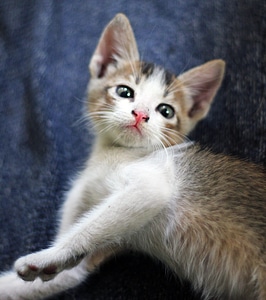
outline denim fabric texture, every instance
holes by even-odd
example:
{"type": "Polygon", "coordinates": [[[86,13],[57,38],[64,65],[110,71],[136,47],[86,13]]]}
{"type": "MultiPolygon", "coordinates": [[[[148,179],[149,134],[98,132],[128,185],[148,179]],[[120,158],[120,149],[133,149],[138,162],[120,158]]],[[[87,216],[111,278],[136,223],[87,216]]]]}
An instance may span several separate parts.
{"type": "MultiPolygon", "coordinates": [[[[265,98],[266,74],[265,70],[266,62],[266,0],[209,0],[205,1],[191,0],[145,0],[119,0],[113,1],[101,0],[52,1],[40,0],[0,0],[0,227],[0,271],[9,270],[16,259],[25,254],[47,247],[55,237],[58,213],[71,179],[82,166],[89,154],[93,138],[82,119],[87,83],[89,79],[88,64],[104,26],[119,12],[124,12],[130,20],[136,36],[142,58],[163,66],[177,74],[214,58],[223,58],[227,64],[225,79],[208,117],[191,133],[191,138],[216,151],[234,155],[266,166],[266,103],[265,98]]],[[[189,284],[183,284],[160,264],[140,254],[129,253],[108,262],[82,285],[52,299],[191,299],[201,299],[190,290],[189,284]]]]}

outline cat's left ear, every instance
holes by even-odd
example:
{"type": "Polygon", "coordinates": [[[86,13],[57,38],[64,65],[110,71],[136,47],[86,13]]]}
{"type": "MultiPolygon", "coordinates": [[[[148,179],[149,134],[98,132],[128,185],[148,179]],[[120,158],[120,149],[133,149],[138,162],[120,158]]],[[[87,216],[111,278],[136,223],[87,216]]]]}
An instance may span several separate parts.
{"type": "Polygon", "coordinates": [[[188,111],[188,116],[195,122],[199,121],[207,115],[210,108],[212,102],[221,84],[224,76],[225,64],[224,60],[213,60],[198,67],[192,69],[179,76],[178,79],[183,83],[187,90],[189,96],[192,100],[191,106],[188,111]]]}
{"type": "Polygon", "coordinates": [[[102,34],[100,38],[99,42],[93,55],[89,66],[91,77],[95,78],[99,78],[104,76],[107,69],[110,64],[116,64],[122,61],[135,61],[139,60],[139,55],[133,31],[129,22],[126,16],[122,14],[117,14],[113,20],[107,25],[102,34]]]}

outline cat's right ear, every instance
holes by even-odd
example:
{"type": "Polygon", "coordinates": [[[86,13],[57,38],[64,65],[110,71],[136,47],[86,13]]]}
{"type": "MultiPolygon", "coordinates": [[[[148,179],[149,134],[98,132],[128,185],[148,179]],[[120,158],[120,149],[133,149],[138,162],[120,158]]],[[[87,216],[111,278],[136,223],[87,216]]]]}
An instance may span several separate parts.
{"type": "Polygon", "coordinates": [[[89,67],[92,78],[100,78],[104,76],[108,66],[111,64],[118,64],[122,61],[139,61],[139,55],[133,31],[129,22],[126,16],[122,14],[117,14],[113,20],[107,25],[102,34],[100,38],[99,42],[93,55],[89,67]]]}

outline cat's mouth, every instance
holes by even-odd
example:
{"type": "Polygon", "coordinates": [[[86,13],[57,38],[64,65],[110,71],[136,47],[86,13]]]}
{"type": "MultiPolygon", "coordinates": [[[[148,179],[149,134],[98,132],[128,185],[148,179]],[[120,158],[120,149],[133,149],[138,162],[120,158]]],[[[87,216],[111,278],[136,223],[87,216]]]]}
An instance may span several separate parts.
{"type": "Polygon", "coordinates": [[[139,124],[132,124],[134,125],[129,125],[125,127],[131,130],[131,131],[136,132],[140,135],[143,136],[143,134],[141,130],[138,125],[139,124]]]}

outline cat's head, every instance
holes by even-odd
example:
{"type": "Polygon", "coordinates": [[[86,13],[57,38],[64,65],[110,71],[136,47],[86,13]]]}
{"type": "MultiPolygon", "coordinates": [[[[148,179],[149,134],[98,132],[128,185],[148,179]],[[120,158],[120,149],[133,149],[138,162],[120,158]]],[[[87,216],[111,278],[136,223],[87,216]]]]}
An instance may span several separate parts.
{"type": "Polygon", "coordinates": [[[103,32],[89,65],[91,76],[88,93],[89,115],[95,126],[99,138],[105,143],[128,147],[148,147],[155,148],[163,145],[167,147],[182,142],[187,134],[191,131],[198,122],[207,115],[213,99],[222,81],[225,63],[221,60],[214,60],[188,71],[177,77],[158,66],[140,61],[137,46],[132,29],[128,20],[124,15],[118,14],[107,26],[103,32]]]}

